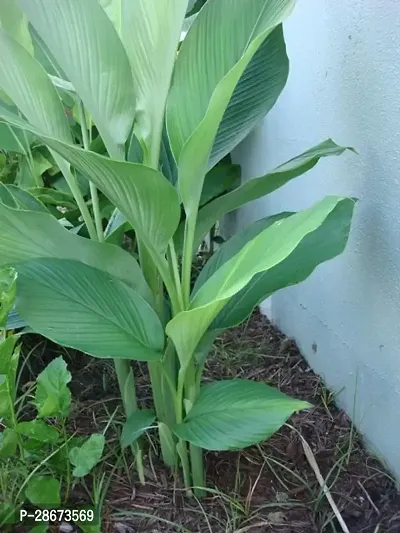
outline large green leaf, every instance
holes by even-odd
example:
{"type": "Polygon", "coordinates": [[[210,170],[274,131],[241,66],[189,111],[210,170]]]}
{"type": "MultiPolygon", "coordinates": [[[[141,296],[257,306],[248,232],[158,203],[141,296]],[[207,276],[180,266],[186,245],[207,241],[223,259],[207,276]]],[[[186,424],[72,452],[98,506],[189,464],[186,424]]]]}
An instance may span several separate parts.
{"type": "Polygon", "coordinates": [[[239,2],[235,0],[210,0],[198,14],[181,46],[176,65],[175,73],[167,107],[167,126],[172,150],[179,167],[179,189],[188,216],[196,212],[202,187],[202,179],[207,169],[211,150],[221,122],[235,88],[254,55],[265,40],[289,15],[294,5],[294,0],[246,0],[239,2]]]}
{"type": "Polygon", "coordinates": [[[119,35],[121,35],[123,16],[122,12],[123,6],[123,0],[98,0],[100,4],[113,24],[119,35]]]}
{"type": "Polygon", "coordinates": [[[24,47],[9,37],[4,31],[0,30],[0,88],[7,93],[32,125],[49,135],[67,142],[72,142],[67,119],[60,99],[51,81],[43,68],[27,51],[24,47]]]}
{"type": "Polygon", "coordinates": [[[26,144],[23,137],[23,133],[15,129],[4,123],[0,123],[0,149],[9,152],[14,152],[26,155],[26,144]]]}
{"type": "Polygon", "coordinates": [[[37,60],[41,64],[48,74],[52,76],[56,76],[61,79],[66,80],[68,79],[64,72],[55,60],[53,55],[48,48],[32,25],[29,25],[29,28],[32,40],[34,51],[34,55],[37,60]]]}
{"type": "Polygon", "coordinates": [[[278,98],[286,83],[289,71],[289,65],[283,33],[281,24],[265,40],[248,65],[238,83],[225,112],[215,140],[209,165],[213,166],[243,140],[256,125],[271,109],[278,98]]]}
{"type": "Polygon", "coordinates": [[[180,204],[177,191],[160,172],[144,165],[114,160],[100,155],[62,142],[47,136],[27,123],[4,107],[0,106],[0,118],[19,128],[25,129],[33,133],[43,140],[48,146],[68,161],[91,180],[125,216],[147,247],[156,253],[164,251],[175,232],[180,219],[180,204]]]}
{"type": "Polygon", "coordinates": [[[194,296],[190,304],[189,310],[177,314],[167,325],[166,332],[172,338],[182,365],[187,364],[201,338],[216,316],[234,295],[243,289],[252,279],[256,275],[262,272],[268,272],[290,256],[307,236],[318,229],[338,204],[349,201],[350,199],[328,196],[310,208],[278,221],[263,231],[249,242],[235,255],[221,266],[205,283],[194,296]]]}
{"type": "Polygon", "coordinates": [[[223,196],[216,199],[201,209],[198,216],[196,230],[196,243],[200,243],[203,238],[214,224],[226,214],[250,202],[268,194],[281,187],[291,180],[303,174],[315,166],[322,157],[333,156],[337,156],[348,150],[355,151],[351,148],[339,146],[330,139],[322,142],[301,154],[295,157],[261,177],[248,180],[244,184],[223,196]]]}
{"type": "MultiPolygon", "coordinates": [[[[210,329],[219,330],[231,327],[240,323],[248,317],[256,305],[278,290],[304,281],[314,270],[318,265],[335,257],[344,251],[348,239],[355,203],[351,198],[339,203],[326,218],[319,228],[306,236],[290,256],[267,272],[258,274],[240,291],[232,298],[217,316],[211,325],[210,329]]],[[[213,256],[202,271],[197,281],[194,291],[195,293],[215,271],[238,252],[246,243],[272,224],[279,218],[290,216],[292,213],[283,213],[279,215],[262,219],[239,233],[226,242],[213,256]]]]}
{"type": "Polygon", "coordinates": [[[199,398],[182,423],[174,427],[174,431],[180,438],[207,450],[228,450],[241,449],[267,439],[281,427],[291,415],[297,411],[311,407],[307,402],[292,398],[265,384],[260,382],[245,380],[227,380],[206,385],[201,390],[199,398]]]}
{"type": "Polygon", "coordinates": [[[31,54],[33,54],[33,48],[31,36],[29,31],[27,18],[18,5],[17,0],[1,0],[0,5],[0,27],[4,29],[13,39],[19,43],[31,54]]]}
{"type": "Polygon", "coordinates": [[[50,214],[32,211],[16,210],[0,204],[0,225],[3,229],[0,233],[0,266],[13,265],[34,259],[45,258],[55,258],[76,260],[109,273],[133,287],[145,298],[149,298],[149,291],[141,270],[135,259],[127,252],[116,246],[109,244],[101,244],[73,234],[67,230],[50,214]]]}
{"type": "Polygon", "coordinates": [[[38,200],[28,192],[12,184],[5,185],[0,183],[0,203],[5,205],[14,209],[20,209],[30,211],[36,211],[48,214],[48,211],[44,205],[38,200]]]}
{"type": "Polygon", "coordinates": [[[156,360],[160,358],[164,343],[163,329],[157,315],[150,306],[139,294],[122,282],[109,274],[75,261],[55,259],[40,259],[17,265],[18,281],[17,311],[35,331],[60,344],[71,347],[101,358],[115,358],[145,360],[156,360]]]}
{"type": "Polygon", "coordinates": [[[241,174],[241,167],[237,165],[226,163],[217,165],[206,174],[200,200],[200,205],[204,205],[214,198],[220,195],[224,192],[231,189],[235,185],[239,183],[241,174]]]}
{"type": "Polygon", "coordinates": [[[91,115],[98,128],[109,151],[114,157],[122,156],[122,146],[127,139],[133,123],[135,102],[129,62],[122,44],[115,29],[97,0],[51,0],[19,0],[20,5],[44,42],[68,77],[91,115]]]}
{"type": "Polygon", "coordinates": [[[145,160],[157,166],[159,149],[164,121],[164,114],[167,97],[170,86],[181,30],[187,7],[188,0],[123,0],[122,4],[121,35],[131,66],[137,100],[136,102],[137,118],[135,125],[135,133],[146,151],[145,160]]]}

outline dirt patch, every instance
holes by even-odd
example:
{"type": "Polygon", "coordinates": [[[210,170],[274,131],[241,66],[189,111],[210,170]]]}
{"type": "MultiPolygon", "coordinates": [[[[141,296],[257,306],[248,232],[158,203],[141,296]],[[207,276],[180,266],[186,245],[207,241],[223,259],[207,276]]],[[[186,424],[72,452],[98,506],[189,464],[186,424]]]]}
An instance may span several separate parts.
{"type": "MultiPolygon", "coordinates": [[[[305,456],[300,435],[307,441],[339,511],[350,533],[400,533],[400,497],[394,481],[378,460],[368,453],[346,414],[335,406],[335,399],[301,357],[295,344],[281,334],[259,313],[255,313],[247,323],[223,335],[216,343],[206,365],[205,381],[235,377],[260,380],[278,388],[284,392],[309,401],[314,407],[310,410],[292,417],[287,425],[269,441],[238,453],[210,453],[206,454],[208,496],[200,502],[186,497],[181,487],[175,484],[170,473],[159,464],[156,436],[150,435],[146,465],[149,482],[144,488],[135,483],[135,474],[128,464],[117,468],[118,446],[117,439],[111,436],[106,464],[109,485],[103,508],[103,532],[144,533],[190,532],[195,533],[337,533],[342,529],[305,456]]],[[[119,421],[118,390],[110,362],[95,360],[81,354],[68,351],[66,359],[73,374],[73,392],[78,401],[70,429],[83,434],[104,427],[111,418],[110,432],[119,421]]],[[[141,405],[149,405],[152,397],[144,364],[136,366],[141,405]]],[[[44,364],[63,350],[46,342],[40,358],[31,358],[30,372],[42,369],[44,364]]]]}

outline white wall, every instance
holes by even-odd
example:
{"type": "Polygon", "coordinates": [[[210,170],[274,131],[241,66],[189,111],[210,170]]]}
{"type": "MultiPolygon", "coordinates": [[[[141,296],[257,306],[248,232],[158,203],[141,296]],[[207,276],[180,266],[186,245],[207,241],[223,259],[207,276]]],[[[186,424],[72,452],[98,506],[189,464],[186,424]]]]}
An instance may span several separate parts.
{"type": "Polygon", "coordinates": [[[291,65],[289,81],[276,106],[261,126],[237,149],[236,158],[242,164],[245,177],[255,177],[330,136],[338,143],[354,146],[359,153],[322,160],[312,171],[263,200],[257,202],[237,215],[241,224],[284,210],[294,210],[308,207],[326,194],[349,195],[359,198],[349,245],[344,255],[321,266],[301,285],[280,291],[265,306],[266,311],[283,331],[294,338],[313,367],[339,395],[339,402],[351,416],[355,411],[355,421],[376,452],[384,458],[392,470],[400,476],[400,0],[299,0],[295,12],[284,28],[291,65]]]}

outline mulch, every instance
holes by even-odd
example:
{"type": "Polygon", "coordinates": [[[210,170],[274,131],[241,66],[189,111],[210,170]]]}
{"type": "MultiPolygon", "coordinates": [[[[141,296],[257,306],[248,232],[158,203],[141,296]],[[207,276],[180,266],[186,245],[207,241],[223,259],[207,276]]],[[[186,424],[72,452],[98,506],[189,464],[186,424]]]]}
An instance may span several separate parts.
{"type": "MultiPolygon", "coordinates": [[[[339,512],[350,533],[400,533],[400,496],[395,482],[382,464],[369,453],[347,415],[335,405],[335,397],[312,371],[292,341],[284,336],[258,311],[246,323],[226,333],[218,339],[207,361],[205,381],[236,377],[263,381],[286,393],[308,401],[314,406],[310,410],[293,416],[279,432],[266,442],[239,452],[206,453],[208,496],[201,501],[186,497],[181,485],[159,464],[155,434],[151,436],[146,462],[148,482],[144,488],[134,482],[134,471],[129,474],[123,469],[114,470],[115,462],[111,452],[107,463],[113,471],[103,511],[103,532],[133,533],[338,533],[343,531],[305,455],[301,437],[307,442],[339,512]]],[[[82,435],[98,429],[118,407],[118,388],[113,375],[111,363],[93,359],[69,350],[66,359],[73,375],[72,390],[78,401],[70,428],[82,435]]],[[[136,372],[141,405],[149,405],[151,395],[145,364],[137,364],[136,372]]],[[[36,363],[40,366],[55,355],[60,355],[60,348],[47,342],[36,363]]],[[[116,450],[118,446],[115,438],[110,445],[116,450]]],[[[37,338],[27,341],[32,344],[37,338]]]]}

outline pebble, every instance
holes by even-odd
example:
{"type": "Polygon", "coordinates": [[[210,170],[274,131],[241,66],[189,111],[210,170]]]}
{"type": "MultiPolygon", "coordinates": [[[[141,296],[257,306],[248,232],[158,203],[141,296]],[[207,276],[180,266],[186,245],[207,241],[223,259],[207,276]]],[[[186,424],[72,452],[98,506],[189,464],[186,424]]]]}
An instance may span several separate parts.
{"type": "Polygon", "coordinates": [[[61,533],[75,533],[76,531],[76,530],[72,524],[66,523],[63,522],[60,526],[59,531],[61,533]]]}
{"type": "Polygon", "coordinates": [[[135,531],[130,527],[125,524],[121,523],[117,523],[114,525],[114,529],[115,533],[135,533],[135,531]]]}

